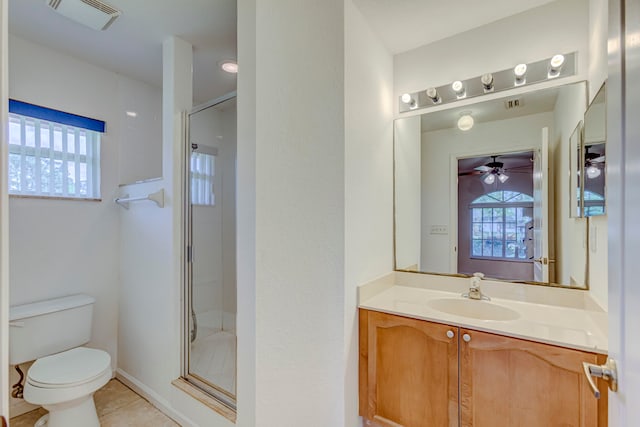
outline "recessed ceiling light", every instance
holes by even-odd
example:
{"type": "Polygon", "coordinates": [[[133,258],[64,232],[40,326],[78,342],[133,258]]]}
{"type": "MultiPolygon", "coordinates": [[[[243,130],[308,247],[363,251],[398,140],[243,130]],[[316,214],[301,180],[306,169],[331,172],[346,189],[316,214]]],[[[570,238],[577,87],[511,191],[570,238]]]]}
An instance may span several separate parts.
{"type": "Polygon", "coordinates": [[[137,112],[133,111],[126,111],[126,115],[133,118],[137,117],[137,112]]]}
{"type": "Polygon", "coordinates": [[[234,73],[234,74],[238,72],[238,65],[236,61],[230,60],[225,60],[227,61],[223,61],[220,65],[222,69],[226,72],[230,73],[234,73]]]}

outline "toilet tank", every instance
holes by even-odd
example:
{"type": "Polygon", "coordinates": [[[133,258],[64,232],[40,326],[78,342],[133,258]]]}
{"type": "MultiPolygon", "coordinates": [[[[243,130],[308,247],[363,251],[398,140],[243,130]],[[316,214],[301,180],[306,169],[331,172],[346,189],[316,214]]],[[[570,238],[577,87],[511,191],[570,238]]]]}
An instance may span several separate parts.
{"type": "Polygon", "coordinates": [[[10,307],[9,356],[10,365],[15,365],[67,350],[85,344],[90,340],[91,334],[93,307],[96,299],[87,295],[79,294],[10,307]]]}

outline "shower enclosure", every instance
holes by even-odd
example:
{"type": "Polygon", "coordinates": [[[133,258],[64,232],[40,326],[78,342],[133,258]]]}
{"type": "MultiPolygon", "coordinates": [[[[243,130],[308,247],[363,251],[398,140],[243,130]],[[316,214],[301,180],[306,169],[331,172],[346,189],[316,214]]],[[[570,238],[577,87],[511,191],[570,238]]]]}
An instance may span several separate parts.
{"type": "Polygon", "coordinates": [[[236,100],[234,92],[195,109],[186,116],[185,177],[185,219],[184,326],[183,378],[231,408],[235,410],[236,383],[236,100]]]}

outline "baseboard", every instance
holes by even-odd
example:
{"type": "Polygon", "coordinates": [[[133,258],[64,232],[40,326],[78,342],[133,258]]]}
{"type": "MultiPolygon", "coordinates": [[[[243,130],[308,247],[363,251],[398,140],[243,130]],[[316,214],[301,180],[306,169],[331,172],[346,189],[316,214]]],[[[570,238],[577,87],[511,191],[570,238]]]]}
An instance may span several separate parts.
{"type": "Polygon", "coordinates": [[[175,410],[172,406],[166,399],[159,395],[134,377],[119,368],[116,371],[116,378],[135,392],[148,401],[159,410],[183,427],[199,427],[181,413],[175,410]]]}

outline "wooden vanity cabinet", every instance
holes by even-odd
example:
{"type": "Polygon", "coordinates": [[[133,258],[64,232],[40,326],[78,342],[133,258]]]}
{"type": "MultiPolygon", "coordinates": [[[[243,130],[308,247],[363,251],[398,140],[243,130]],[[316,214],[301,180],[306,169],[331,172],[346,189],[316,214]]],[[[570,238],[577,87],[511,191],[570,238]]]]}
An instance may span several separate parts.
{"type": "Polygon", "coordinates": [[[460,425],[479,427],[512,426],[530,427],[562,426],[585,427],[603,427],[607,425],[607,384],[599,384],[602,397],[597,400],[592,393],[582,367],[582,362],[602,364],[606,362],[606,356],[482,332],[460,328],[460,425]]]}
{"type": "Polygon", "coordinates": [[[458,344],[456,328],[440,324],[360,309],[360,414],[367,420],[366,424],[384,427],[458,427],[458,344]]]}
{"type": "Polygon", "coordinates": [[[606,356],[467,329],[360,309],[360,413],[365,419],[365,425],[388,427],[457,427],[607,427],[607,385],[603,382],[598,383],[602,398],[595,400],[582,369],[582,361],[604,364],[606,356]]]}

